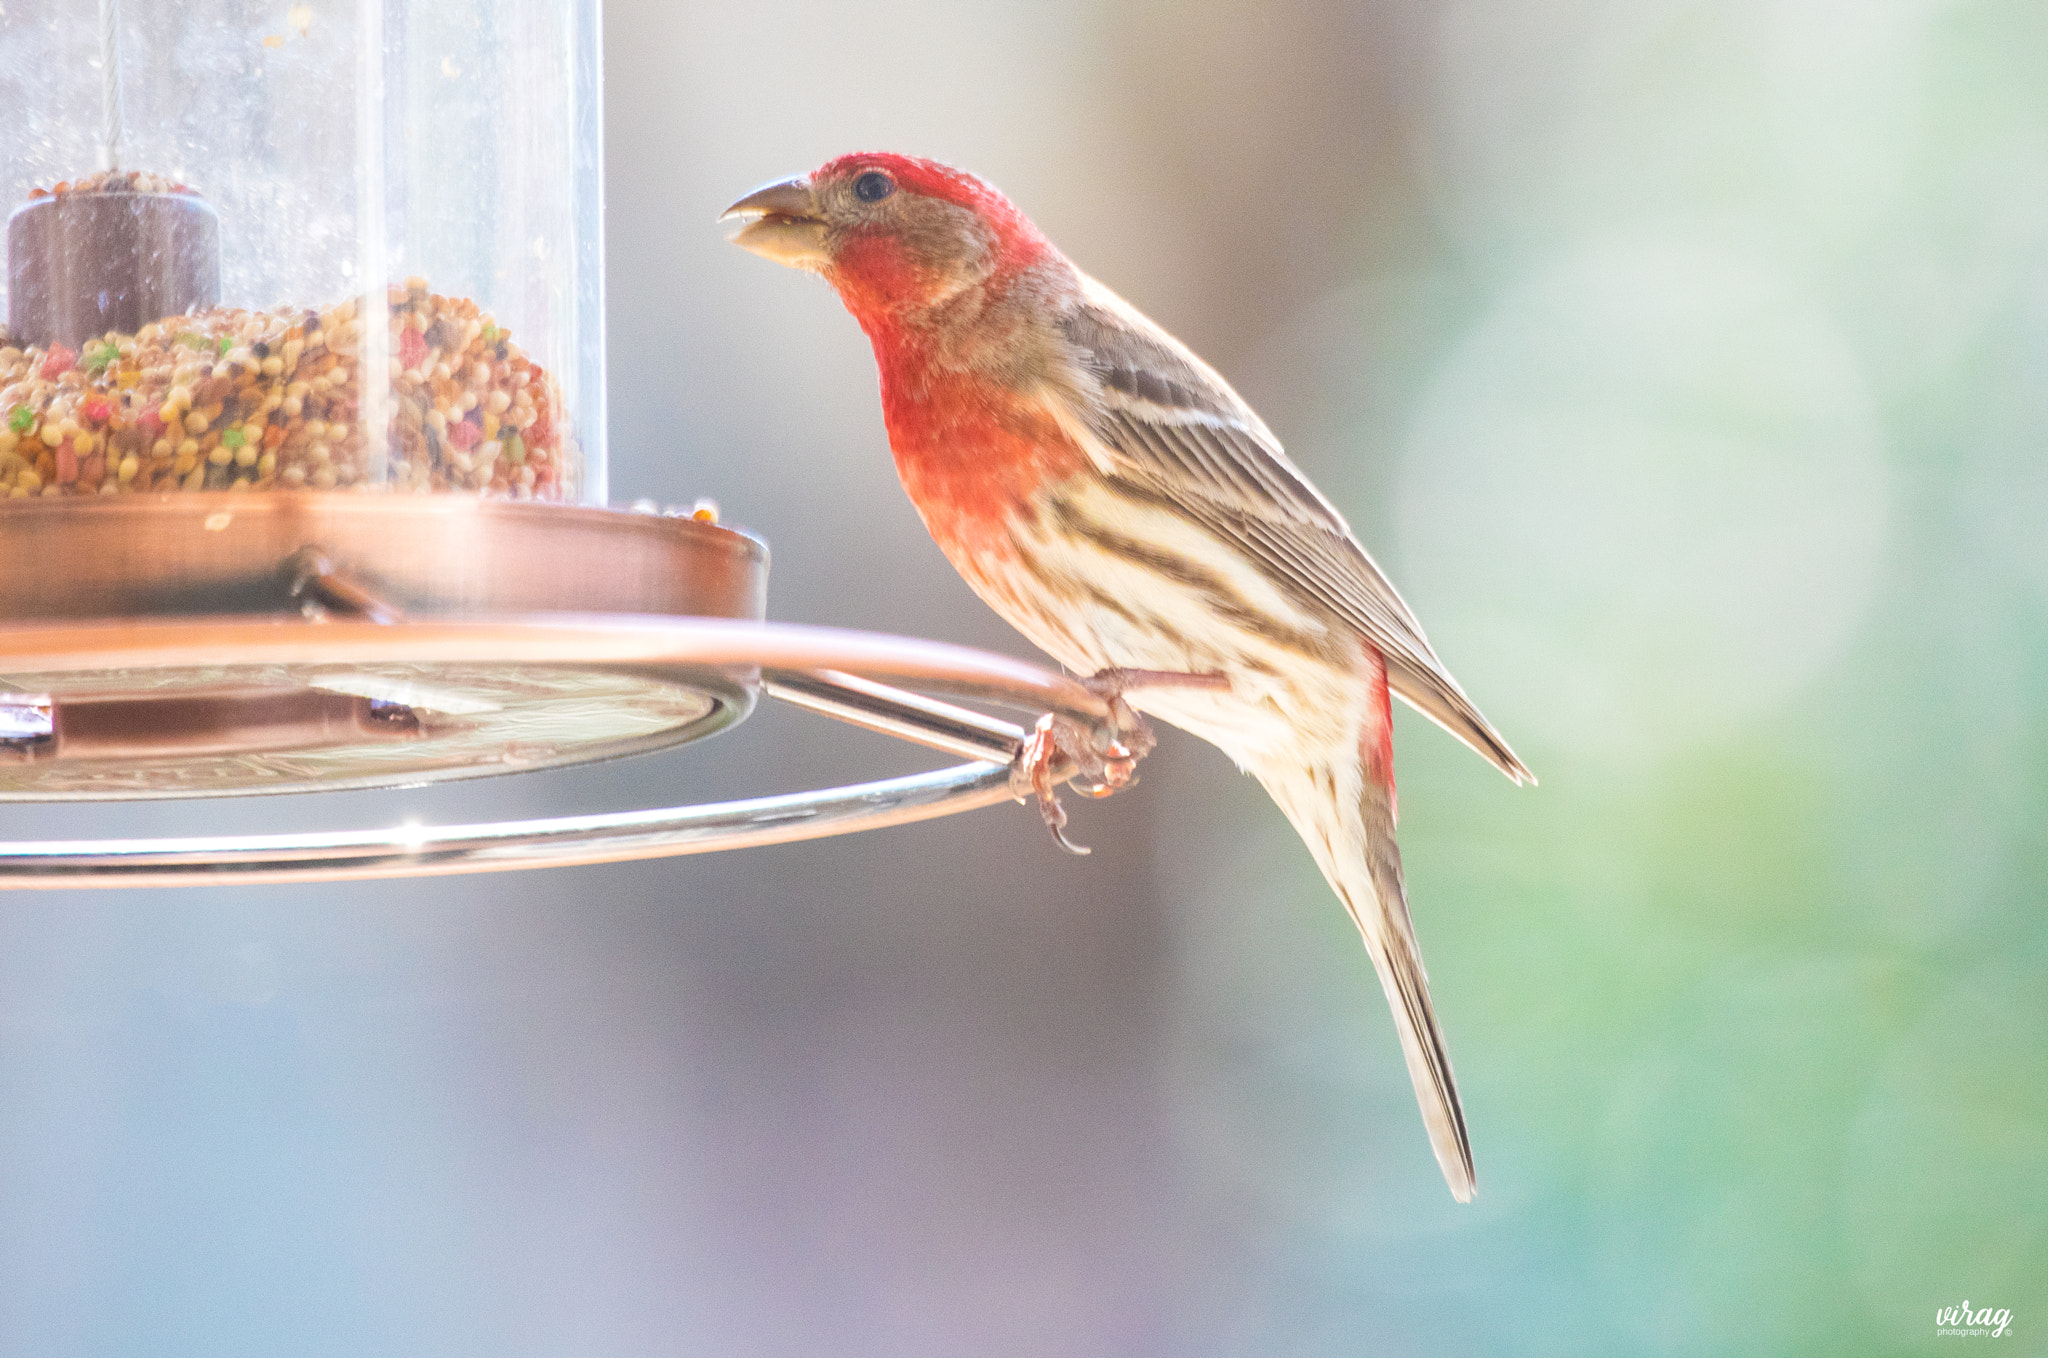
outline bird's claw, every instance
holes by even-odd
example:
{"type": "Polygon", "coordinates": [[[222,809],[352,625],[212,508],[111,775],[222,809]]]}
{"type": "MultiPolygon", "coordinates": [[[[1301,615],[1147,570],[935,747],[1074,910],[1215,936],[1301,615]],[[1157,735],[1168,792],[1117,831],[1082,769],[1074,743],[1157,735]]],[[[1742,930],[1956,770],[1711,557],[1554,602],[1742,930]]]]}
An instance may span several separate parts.
{"type": "Polygon", "coordinates": [[[1072,854],[1083,857],[1092,851],[1087,847],[1075,844],[1063,833],[1068,817],[1057,795],[1055,769],[1063,763],[1058,727],[1062,719],[1049,712],[1040,718],[1020,749],[1012,768],[1012,790],[1019,800],[1035,796],[1050,835],[1059,847],[1072,854]]]}
{"type": "Polygon", "coordinates": [[[1012,790],[1019,800],[1036,797],[1049,832],[1062,850],[1084,856],[1092,850],[1074,843],[1063,833],[1068,817],[1055,791],[1063,781],[1085,796],[1103,798],[1137,783],[1135,766],[1157,743],[1149,725],[1122,699],[1120,686],[1103,694],[1110,710],[1107,719],[1092,726],[1052,712],[1039,717],[1012,764],[1012,790]]]}

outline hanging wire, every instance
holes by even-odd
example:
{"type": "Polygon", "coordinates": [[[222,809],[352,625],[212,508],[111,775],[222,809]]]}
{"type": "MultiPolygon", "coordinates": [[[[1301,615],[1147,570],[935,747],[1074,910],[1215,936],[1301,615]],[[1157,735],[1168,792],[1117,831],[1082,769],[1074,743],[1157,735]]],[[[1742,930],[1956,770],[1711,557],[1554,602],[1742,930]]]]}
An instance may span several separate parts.
{"type": "Polygon", "coordinates": [[[119,0],[99,0],[100,38],[102,68],[103,106],[102,139],[107,170],[120,170],[120,144],[123,127],[123,98],[119,67],[119,0]]]}

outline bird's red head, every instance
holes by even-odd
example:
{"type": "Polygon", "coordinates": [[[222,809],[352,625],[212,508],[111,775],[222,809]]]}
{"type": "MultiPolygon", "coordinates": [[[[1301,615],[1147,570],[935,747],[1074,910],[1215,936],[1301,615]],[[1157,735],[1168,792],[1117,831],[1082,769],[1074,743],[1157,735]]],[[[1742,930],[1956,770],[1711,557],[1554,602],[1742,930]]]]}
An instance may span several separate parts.
{"type": "Polygon", "coordinates": [[[834,158],[809,175],[768,184],[731,206],[723,219],[742,222],[733,241],[769,259],[826,276],[863,324],[931,309],[967,289],[1010,278],[1051,252],[1052,248],[1031,222],[995,188],[976,176],[929,160],[889,153],[861,152],[834,158]]]}

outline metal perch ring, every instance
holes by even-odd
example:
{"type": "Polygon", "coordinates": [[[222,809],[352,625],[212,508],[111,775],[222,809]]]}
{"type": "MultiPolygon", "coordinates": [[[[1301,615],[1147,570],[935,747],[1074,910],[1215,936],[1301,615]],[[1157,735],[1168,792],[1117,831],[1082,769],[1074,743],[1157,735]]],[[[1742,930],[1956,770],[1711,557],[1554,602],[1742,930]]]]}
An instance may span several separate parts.
{"type": "Polygon", "coordinates": [[[219,617],[143,623],[46,624],[8,627],[0,638],[0,663],[12,670],[54,673],[122,667],[152,668],[199,664],[310,664],[377,661],[650,667],[748,673],[771,697],[970,760],[929,773],[823,790],[693,806],[475,825],[187,838],[0,843],[0,888],[32,888],[354,880],[611,862],[790,842],[929,819],[1013,799],[1012,772],[1028,734],[1024,727],[879,681],[893,679],[952,696],[1067,718],[1093,730],[1112,719],[1110,703],[1073,678],[1021,661],[952,645],[837,629],[655,616],[524,614],[468,620],[304,621],[219,617]]]}

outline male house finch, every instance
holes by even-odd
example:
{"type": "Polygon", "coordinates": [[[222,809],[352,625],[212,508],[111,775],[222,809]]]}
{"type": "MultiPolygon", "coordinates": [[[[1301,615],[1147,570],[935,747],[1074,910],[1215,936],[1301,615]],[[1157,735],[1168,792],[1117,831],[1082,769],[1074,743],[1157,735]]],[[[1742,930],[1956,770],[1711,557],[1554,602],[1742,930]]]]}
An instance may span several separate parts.
{"type": "Polygon", "coordinates": [[[1410,921],[1396,839],[1389,689],[1519,781],[1534,778],[1444,669],[1411,613],[1334,508],[1289,462],[1271,431],[1219,375],[1170,335],[1068,261],[1006,197],[977,177],[924,159],[862,152],[755,191],[732,206],[736,243],[769,259],[824,276],[869,336],[878,362],[886,426],[900,478],[936,542],[974,590],[1024,635],[1077,673],[1131,676],[1129,703],[1214,743],[1261,782],[1301,836],[1362,934],[1390,1004],[1433,1148],[1455,1198],[1469,1201],[1475,1178],[1462,1110],[1410,921]]]}

